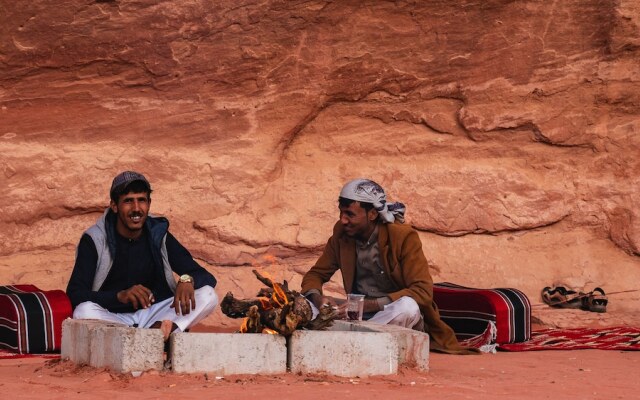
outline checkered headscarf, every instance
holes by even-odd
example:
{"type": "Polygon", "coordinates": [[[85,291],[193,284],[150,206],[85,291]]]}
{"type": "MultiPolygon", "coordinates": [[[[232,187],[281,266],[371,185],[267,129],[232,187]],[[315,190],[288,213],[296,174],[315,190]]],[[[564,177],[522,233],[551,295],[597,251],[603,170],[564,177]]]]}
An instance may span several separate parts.
{"type": "Polygon", "coordinates": [[[374,181],[367,179],[360,178],[348,182],[342,189],[340,193],[340,197],[361,202],[371,203],[380,215],[383,222],[388,223],[392,223],[396,220],[401,223],[404,223],[404,214],[407,208],[400,202],[387,203],[386,199],[386,195],[383,188],[374,181]]]}

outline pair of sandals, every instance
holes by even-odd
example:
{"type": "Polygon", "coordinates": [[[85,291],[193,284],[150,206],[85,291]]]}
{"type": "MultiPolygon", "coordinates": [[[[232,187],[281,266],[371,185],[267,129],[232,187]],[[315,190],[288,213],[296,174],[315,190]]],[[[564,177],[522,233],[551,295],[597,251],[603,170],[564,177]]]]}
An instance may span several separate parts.
{"type": "Polygon", "coordinates": [[[562,286],[555,287],[545,287],[542,291],[541,295],[544,302],[552,307],[580,309],[587,311],[602,313],[606,312],[606,308],[608,303],[608,299],[603,289],[598,286],[590,292],[586,293],[568,289],[562,286]]]}

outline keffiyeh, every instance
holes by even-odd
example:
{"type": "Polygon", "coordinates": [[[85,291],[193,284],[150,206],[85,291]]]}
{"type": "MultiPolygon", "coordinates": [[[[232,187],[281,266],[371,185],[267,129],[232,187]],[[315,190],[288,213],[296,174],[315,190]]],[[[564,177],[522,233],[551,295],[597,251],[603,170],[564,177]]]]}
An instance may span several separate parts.
{"type": "Polygon", "coordinates": [[[392,223],[396,220],[401,223],[404,223],[404,214],[406,209],[404,204],[397,202],[387,203],[386,199],[386,195],[383,188],[375,182],[368,179],[359,178],[348,182],[342,189],[340,193],[340,197],[360,202],[371,203],[378,212],[383,222],[388,223],[392,223]]]}

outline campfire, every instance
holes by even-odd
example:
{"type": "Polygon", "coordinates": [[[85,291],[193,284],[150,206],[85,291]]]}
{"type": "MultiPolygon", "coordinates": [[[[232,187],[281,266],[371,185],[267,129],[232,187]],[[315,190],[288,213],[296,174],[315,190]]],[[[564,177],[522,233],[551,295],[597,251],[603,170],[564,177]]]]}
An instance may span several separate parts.
{"type": "Polygon", "coordinates": [[[244,318],[239,330],[242,333],[257,333],[280,334],[289,337],[296,329],[323,330],[329,328],[337,317],[336,311],[327,305],[321,307],[316,318],[312,320],[312,309],[306,299],[299,293],[288,289],[288,283],[285,279],[282,284],[278,283],[254,270],[252,271],[258,279],[267,287],[259,290],[256,299],[235,299],[231,291],[227,293],[221,303],[221,311],[230,318],[244,318]]]}

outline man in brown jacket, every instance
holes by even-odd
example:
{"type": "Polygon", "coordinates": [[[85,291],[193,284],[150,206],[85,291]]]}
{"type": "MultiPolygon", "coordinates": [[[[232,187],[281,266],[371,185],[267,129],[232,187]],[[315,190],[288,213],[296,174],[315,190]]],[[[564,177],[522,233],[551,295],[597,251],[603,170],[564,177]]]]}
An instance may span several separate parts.
{"type": "Polygon", "coordinates": [[[302,291],[315,307],[314,314],[324,303],[338,308],[339,315],[345,317],[346,301],[322,295],[322,287],[337,270],[341,269],[345,292],[365,294],[364,319],[377,323],[398,325],[424,331],[430,334],[432,340],[431,349],[455,353],[467,353],[467,349],[460,347],[451,328],[441,320],[437,308],[433,302],[433,283],[418,234],[411,226],[403,225],[405,207],[400,203],[387,203],[384,191],[377,183],[367,179],[357,179],[347,183],[342,189],[339,199],[340,220],[335,224],[332,235],[326,245],[323,253],[316,263],[305,275],[302,282],[302,291]]]}

